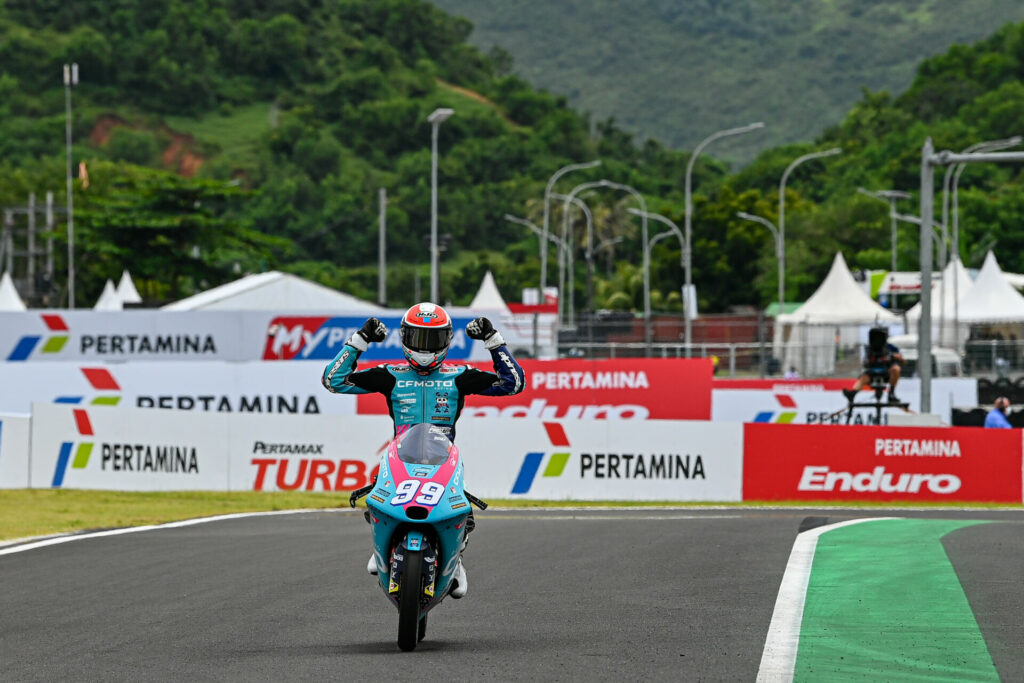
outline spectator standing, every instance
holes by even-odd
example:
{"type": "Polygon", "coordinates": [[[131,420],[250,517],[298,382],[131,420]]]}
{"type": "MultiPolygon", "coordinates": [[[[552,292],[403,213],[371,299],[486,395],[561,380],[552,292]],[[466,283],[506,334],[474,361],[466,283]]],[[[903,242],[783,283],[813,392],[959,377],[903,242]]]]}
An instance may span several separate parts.
{"type": "Polygon", "coordinates": [[[987,414],[984,425],[987,428],[1001,428],[1008,429],[1012,427],[1007,418],[1006,414],[1010,404],[1009,398],[1004,397],[1000,397],[995,400],[993,409],[987,414]]]}

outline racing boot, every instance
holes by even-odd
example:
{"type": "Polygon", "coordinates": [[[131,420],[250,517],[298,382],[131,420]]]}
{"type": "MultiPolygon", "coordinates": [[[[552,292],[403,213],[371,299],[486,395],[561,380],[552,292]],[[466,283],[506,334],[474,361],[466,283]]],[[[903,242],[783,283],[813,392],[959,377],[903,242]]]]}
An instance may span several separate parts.
{"type": "Polygon", "coordinates": [[[371,575],[378,575],[378,568],[375,553],[371,553],[371,555],[366,568],[367,572],[371,575]]]}
{"type": "Polygon", "coordinates": [[[465,596],[468,591],[468,583],[465,571],[461,557],[454,572],[452,587],[450,593],[453,599],[459,599],[465,596]]]}
{"type": "Polygon", "coordinates": [[[856,391],[852,389],[845,388],[841,390],[843,394],[847,399],[851,404],[855,399],[857,395],[856,391]]]}

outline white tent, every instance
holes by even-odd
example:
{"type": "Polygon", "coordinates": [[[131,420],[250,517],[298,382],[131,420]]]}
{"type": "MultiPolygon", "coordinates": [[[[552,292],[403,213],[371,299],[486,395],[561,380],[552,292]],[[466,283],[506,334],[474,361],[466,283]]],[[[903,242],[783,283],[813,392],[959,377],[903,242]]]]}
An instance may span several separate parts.
{"type": "Polygon", "coordinates": [[[92,309],[99,311],[118,311],[123,310],[123,304],[117,293],[114,284],[109,278],[105,283],[104,290],[92,309]]]}
{"type": "Polygon", "coordinates": [[[348,313],[377,313],[385,309],[376,305],[297,276],[276,271],[250,275],[164,306],[162,310],[180,311],[191,310],[316,310],[322,312],[336,310],[342,310],[348,313]]]}
{"type": "Polygon", "coordinates": [[[837,253],[829,272],[817,290],[797,309],[791,313],[778,315],[774,339],[775,353],[785,368],[797,367],[804,377],[831,373],[835,368],[837,347],[851,347],[861,342],[865,325],[877,324],[896,325],[902,322],[900,318],[874,301],[855,281],[841,253],[837,253]]]}
{"type": "Polygon", "coordinates": [[[488,270],[485,275],[475,296],[469,305],[469,309],[481,310],[509,312],[508,306],[500,293],[498,289],[492,273],[488,270]]]}
{"type": "Polygon", "coordinates": [[[8,272],[4,272],[0,280],[0,311],[22,311],[26,310],[26,306],[20,297],[14,284],[8,272]]]}
{"type": "Polygon", "coordinates": [[[892,323],[900,321],[897,316],[874,301],[855,281],[841,253],[837,253],[829,273],[816,291],[797,309],[791,313],[779,315],[778,321],[783,324],[840,325],[868,324],[873,322],[892,323]]]}
{"type": "Polygon", "coordinates": [[[1004,275],[992,251],[987,254],[983,266],[971,288],[959,301],[959,319],[961,323],[1024,322],[1024,297],[1013,288],[1004,275]]]}
{"type": "Polygon", "coordinates": [[[142,299],[132,280],[128,270],[125,269],[116,288],[116,292],[120,300],[124,303],[129,303],[133,304],[142,303],[142,299]]]}
{"type": "MultiPolygon", "coordinates": [[[[973,282],[968,272],[959,259],[954,257],[947,265],[939,278],[932,282],[931,313],[933,323],[937,322],[939,318],[944,316],[952,320],[956,298],[954,298],[954,291],[961,301],[972,287],[973,282]],[[956,282],[954,287],[954,278],[956,282]]],[[[908,320],[916,322],[921,317],[922,309],[919,301],[906,312],[908,320]]]]}

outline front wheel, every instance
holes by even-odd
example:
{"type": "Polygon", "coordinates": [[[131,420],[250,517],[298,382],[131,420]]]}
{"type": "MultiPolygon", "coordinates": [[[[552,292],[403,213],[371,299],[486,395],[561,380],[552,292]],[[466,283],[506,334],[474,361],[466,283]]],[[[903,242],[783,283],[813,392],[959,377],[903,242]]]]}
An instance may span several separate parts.
{"type": "Polygon", "coordinates": [[[423,556],[422,551],[410,551],[406,549],[402,575],[400,579],[399,598],[399,618],[398,641],[399,648],[404,651],[410,651],[415,649],[418,639],[420,600],[422,593],[422,566],[423,556]]]}

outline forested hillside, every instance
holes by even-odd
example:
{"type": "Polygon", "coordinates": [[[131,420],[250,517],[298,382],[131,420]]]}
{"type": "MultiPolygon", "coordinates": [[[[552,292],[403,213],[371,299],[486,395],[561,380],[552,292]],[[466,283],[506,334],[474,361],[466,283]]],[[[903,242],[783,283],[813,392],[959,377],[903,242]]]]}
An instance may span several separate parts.
{"type": "MultiPolygon", "coordinates": [[[[78,62],[82,81],[73,91],[74,159],[89,170],[75,185],[80,305],[94,302],[105,280],[130,265],[144,295],[154,300],[174,298],[234,278],[237,272],[282,268],[374,300],[376,291],[378,189],[388,190],[389,304],[407,306],[429,289],[430,129],[426,116],[438,106],[457,112],[440,127],[439,224],[447,247],[442,256],[442,299],[466,304],[488,267],[510,301],[539,280],[538,239],[502,217],[507,213],[541,223],[545,182],[562,165],[600,158],[603,166],[562,178],[555,191],[600,178],[631,185],[645,196],[650,209],[683,223],[683,177],[688,154],[630,137],[609,120],[594,120],[569,108],[563,96],[538,90],[466,42],[472,26],[420,0],[248,0],[75,2],[4,0],[0,3],[0,206],[21,205],[30,191],[64,197],[64,62],[78,62]]],[[[738,209],[776,219],[778,180],[786,166],[804,152],[839,145],[844,155],[801,165],[790,179],[787,194],[787,291],[793,300],[810,294],[839,248],[855,268],[888,265],[889,229],[884,204],[856,194],[856,188],[916,190],[922,142],[930,134],[940,150],[1024,132],[1024,28],[1012,24],[974,47],[960,47],[923,63],[910,89],[897,97],[870,92],[814,142],[769,149],[733,176],[710,148],[695,167],[694,272],[701,312],[769,303],[775,295],[776,260],[765,228],[736,218],[738,209]]],[[[963,253],[971,267],[988,246],[997,245],[1005,267],[1024,272],[1024,197],[1014,167],[970,167],[961,182],[963,253]]],[[[595,217],[596,239],[611,245],[600,251],[596,306],[626,310],[642,308],[639,221],[625,210],[635,205],[629,194],[605,189],[583,196],[595,217]]],[[[651,260],[655,310],[679,310],[680,247],[674,239],[659,242],[651,260]]],[[[583,302],[585,223],[575,220],[577,302],[583,302]]],[[[917,267],[916,234],[906,227],[900,235],[901,267],[917,267]]],[[[65,267],[58,247],[58,283],[65,267]]],[[[557,279],[553,256],[547,282],[557,279]]]]}
{"type": "Polygon", "coordinates": [[[614,0],[519,0],[432,0],[447,11],[470,19],[476,26],[469,39],[486,52],[496,45],[513,57],[513,70],[536,86],[567,95],[572,106],[602,118],[614,117],[617,123],[640,138],[653,137],[674,148],[688,149],[715,130],[759,120],[769,125],[760,135],[726,141],[717,149],[724,158],[746,162],[766,147],[813,140],[824,128],[840,120],[859,96],[862,87],[901,93],[910,83],[921,60],[944,52],[953,44],[980,40],[1007,22],[1024,20],[1024,5],[1003,0],[839,0],[832,2],[793,2],[789,0],[633,0],[627,3],[614,0]]]}

